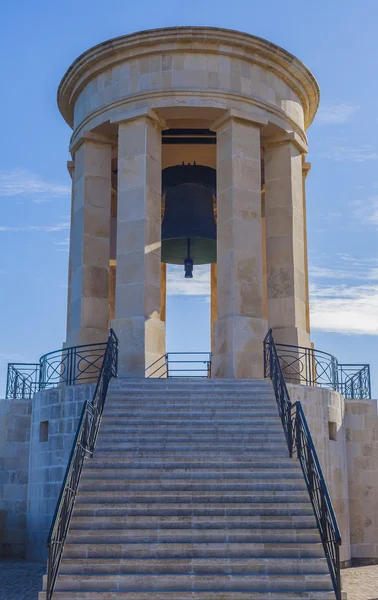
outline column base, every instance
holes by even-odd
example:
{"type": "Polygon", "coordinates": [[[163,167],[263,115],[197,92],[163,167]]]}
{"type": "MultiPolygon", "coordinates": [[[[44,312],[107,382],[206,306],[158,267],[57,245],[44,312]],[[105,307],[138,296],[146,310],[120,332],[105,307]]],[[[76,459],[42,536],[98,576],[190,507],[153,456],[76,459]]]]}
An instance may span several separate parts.
{"type": "Polygon", "coordinates": [[[214,343],[212,363],[212,378],[247,378],[258,379],[264,377],[263,342],[265,336],[267,332],[267,323],[265,319],[237,316],[228,316],[218,319],[214,324],[214,343]]]}
{"type": "Polygon", "coordinates": [[[284,344],[309,348],[311,347],[310,334],[306,331],[297,327],[284,327],[278,328],[272,328],[274,340],[278,344],[284,344]]]}
{"type": "Polygon", "coordinates": [[[139,378],[152,377],[160,377],[164,376],[165,354],[165,322],[155,318],[151,319],[146,319],[142,316],[113,319],[111,325],[119,339],[118,370],[119,377],[139,378]],[[156,364],[156,370],[152,365],[156,364]]]}
{"type": "Polygon", "coordinates": [[[100,329],[92,328],[88,328],[82,327],[82,328],[72,331],[67,334],[67,338],[64,344],[64,348],[73,347],[81,345],[102,343],[107,341],[108,337],[108,331],[100,329]]]}

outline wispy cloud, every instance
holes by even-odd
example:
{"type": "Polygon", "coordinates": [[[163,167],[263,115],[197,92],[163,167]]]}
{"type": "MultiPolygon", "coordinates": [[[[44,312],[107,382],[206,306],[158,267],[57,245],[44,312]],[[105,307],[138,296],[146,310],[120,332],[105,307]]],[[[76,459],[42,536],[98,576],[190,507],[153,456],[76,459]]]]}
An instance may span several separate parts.
{"type": "Polygon", "coordinates": [[[320,155],[331,160],[338,161],[344,161],[363,162],[373,160],[378,160],[378,152],[374,149],[372,145],[368,144],[357,147],[352,147],[341,145],[330,146],[326,151],[321,153],[320,155]]]}
{"type": "Polygon", "coordinates": [[[316,117],[316,122],[322,124],[338,124],[347,122],[352,116],[354,114],[358,111],[360,107],[354,105],[350,105],[346,103],[340,103],[342,104],[326,105],[321,105],[318,110],[316,117]]]}
{"type": "Polygon", "coordinates": [[[50,225],[38,225],[16,226],[0,226],[0,231],[9,232],[29,232],[33,231],[40,232],[56,232],[70,229],[70,224],[69,221],[50,225]]]}
{"type": "Polygon", "coordinates": [[[373,226],[378,226],[378,196],[374,196],[362,201],[362,200],[354,203],[355,208],[354,215],[357,219],[365,224],[369,224],[373,226]]]}
{"type": "Polygon", "coordinates": [[[310,285],[311,324],[313,329],[348,334],[378,335],[378,285],[368,286],[349,286],[345,285],[335,286],[310,285]]]}
{"type": "Polygon", "coordinates": [[[378,259],[370,257],[366,258],[357,258],[345,253],[335,256],[335,267],[311,266],[309,270],[311,284],[310,288],[311,324],[313,329],[348,334],[378,335],[378,259]]]}
{"type": "Polygon", "coordinates": [[[45,202],[54,197],[63,196],[68,196],[71,192],[71,186],[66,184],[54,182],[46,181],[36,174],[28,170],[22,169],[14,169],[6,171],[4,170],[0,171],[0,197],[11,197],[24,196],[28,195],[32,197],[35,202],[45,202]]]}
{"type": "Polygon", "coordinates": [[[69,238],[67,238],[61,241],[55,241],[54,244],[59,247],[59,250],[62,251],[68,251],[69,249],[69,238]]]}
{"type": "Polygon", "coordinates": [[[167,295],[204,296],[210,296],[210,279],[209,274],[210,270],[209,265],[194,266],[193,279],[184,279],[184,267],[177,265],[168,265],[167,276],[167,295]]]}

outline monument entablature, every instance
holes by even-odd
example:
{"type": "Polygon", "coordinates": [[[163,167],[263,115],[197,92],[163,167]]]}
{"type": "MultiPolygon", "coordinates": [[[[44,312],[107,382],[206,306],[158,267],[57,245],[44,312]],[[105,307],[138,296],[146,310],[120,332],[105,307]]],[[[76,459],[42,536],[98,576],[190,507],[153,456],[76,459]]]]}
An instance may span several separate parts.
{"type": "Polygon", "coordinates": [[[224,109],[233,108],[259,113],[268,116],[268,120],[287,129],[294,129],[305,139],[304,130],[312,123],[319,101],[319,89],[316,80],[302,62],[283,49],[258,37],[230,30],[204,27],[182,27],[153,30],[120,37],[98,45],[84,53],[74,62],[63,78],[58,93],[59,108],[67,122],[74,130],[74,138],[81,129],[93,129],[108,121],[114,121],[124,109],[192,106],[224,109]]]}

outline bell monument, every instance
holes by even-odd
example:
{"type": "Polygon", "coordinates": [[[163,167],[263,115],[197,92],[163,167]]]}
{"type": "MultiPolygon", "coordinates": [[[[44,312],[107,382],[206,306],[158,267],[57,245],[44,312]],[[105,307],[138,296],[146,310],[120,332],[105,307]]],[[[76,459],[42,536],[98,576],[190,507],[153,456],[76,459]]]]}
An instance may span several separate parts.
{"type": "Polygon", "coordinates": [[[257,37],[239,32],[202,27],[185,27],[142,32],[110,40],[80,55],[64,76],[58,91],[59,109],[73,130],[70,147],[72,158],[68,166],[72,177],[72,222],[70,242],[67,347],[104,341],[110,325],[119,337],[119,367],[122,377],[144,377],[148,367],[165,354],[166,263],[183,264],[183,277],[195,277],[196,265],[211,263],[212,376],[216,378],[259,378],[263,376],[262,343],[268,329],[272,327],[276,342],[308,347],[310,343],[306,232],[305,179],[308,172],[306,128],[312,123],[320,99],[316,80],[303,63],[280,47],[257,37]]]}

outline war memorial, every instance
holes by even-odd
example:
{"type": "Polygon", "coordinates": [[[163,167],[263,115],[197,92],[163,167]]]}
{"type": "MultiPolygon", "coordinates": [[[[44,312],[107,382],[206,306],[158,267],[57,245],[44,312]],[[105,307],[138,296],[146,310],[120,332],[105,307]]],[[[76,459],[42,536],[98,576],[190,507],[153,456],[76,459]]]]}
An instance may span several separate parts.
{"type": "Polygon", "coordinates": [[[313,348],[310,326],[305,187],[310,168],[306,133],[319,107],[319,87],[314,76],[300,60],[269,41],[240,32],[206,27],[180,27],[145,31],[109,40],[83,53],[67,70],[58,89],[58,108],[72,130],[68,168],[72,181],[72,197],[68,284],[67,334],[62,349],[46,353],[36,364],[9,364],[6,398],[0,401],[0,541],[0,554],[48,561],[40,600],[264,600],[316,600],[341,599],[340,569],[353,564],[378,563],[378,404],[371,398],[369,365],[343,365],[325,349],[313,348]],[[196,265],[211,264],[211,349],[199,377],[174,376],[165,336],[167,264],[182,264],[182,277],[196,278],[196,265]]]}

